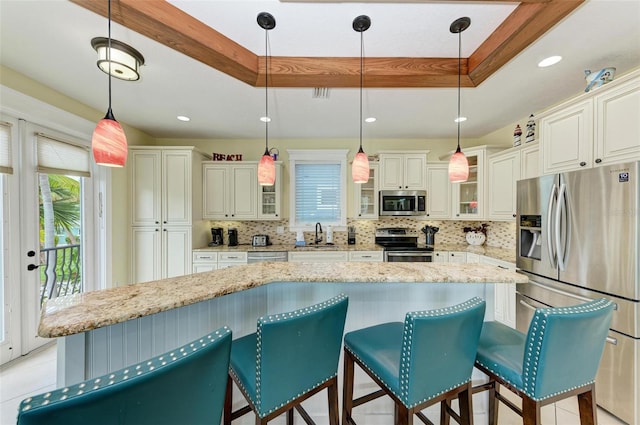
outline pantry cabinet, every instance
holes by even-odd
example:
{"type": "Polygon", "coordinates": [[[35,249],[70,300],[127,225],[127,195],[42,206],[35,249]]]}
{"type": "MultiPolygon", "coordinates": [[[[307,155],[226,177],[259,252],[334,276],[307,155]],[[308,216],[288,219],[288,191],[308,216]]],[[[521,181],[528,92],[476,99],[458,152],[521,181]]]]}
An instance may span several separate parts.
{"type": "Polygon", "coordinates": [[[540,138],[542,157],[542,167],[544,175],[640,159],[640,122],[637,118],[640,114],[640,71],[636,71],[588,93],[583,94],[539,115],[540,138]]]}
{"type": "Polygon", "coordinates": [[[427,151],[407,152],[385,151],[379,153],[380,161],[380,177],[379,190],[426,190],[427,184],[426,173],[427,151]]]}
{"type": "Polygon", "coordinates": [[[448,163],[442,162],[429,162],[427,165],[427,185],[426,216],[430,219],[447,219],[451,218],[452,203],[451,200],[452,187],[448,177],[448,163]]]}
{"type": "Polygon", "coordinates": [[[202,219],[202,203],[199,197],[193,198],[192,193],[201,191],[201,163],[207,156],[190,147],[130,147],[129,169],[130,189],[130,250],[131,254],[130,279],[132,283],[144,282],[189,274],[192,270],[191,249],[196,245],[203,245],[207,243],[206,223],[202,219]]]}

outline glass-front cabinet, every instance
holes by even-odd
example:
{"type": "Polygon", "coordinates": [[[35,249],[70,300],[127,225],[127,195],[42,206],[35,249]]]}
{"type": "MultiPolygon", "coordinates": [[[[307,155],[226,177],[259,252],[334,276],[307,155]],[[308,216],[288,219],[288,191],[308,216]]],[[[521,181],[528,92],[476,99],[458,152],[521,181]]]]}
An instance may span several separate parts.
{"type": "Polygon", "coordinates": [[[465,152],[469,165],[469,176],[467,181],[453,184],[454,191],[453,195],[454,201],[454,212],[456,217],[473,218],[483,217],[481,213],[484,200],[480,200],[482,187],[479,178],[479,163],[482,164],[484,156],[484,152],[477,152],[472,154],[471,152],[465,152]]]}
{"type": "Polygon", "coordinates": [[[378,219],[378,167],[379,167],[378,163],[370,162],[370,171],[368,183],[358,184],[353,184],[355,196],[355,205],[354,218],[363,219],[378,219]]]}
{"type": "Polygon", "coordinates": [[[281,180],[282,176],[282,163],[276,163],[276,179],[274,185],[268,186],[262,186],[258,185],[258,219],[265,220],[274,220],[281,219],[281,191],[282,184],[281,180]]]}

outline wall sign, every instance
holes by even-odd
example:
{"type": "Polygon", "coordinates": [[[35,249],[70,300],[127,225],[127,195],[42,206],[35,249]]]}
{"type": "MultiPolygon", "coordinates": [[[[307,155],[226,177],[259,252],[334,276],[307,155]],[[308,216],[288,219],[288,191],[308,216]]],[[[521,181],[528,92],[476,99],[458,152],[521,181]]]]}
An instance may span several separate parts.
{"type": "Polygon", "coordinates": [[[212,153],[212,160],[217,161],[242,161],[242,154],[230,154],[212,153]]]}

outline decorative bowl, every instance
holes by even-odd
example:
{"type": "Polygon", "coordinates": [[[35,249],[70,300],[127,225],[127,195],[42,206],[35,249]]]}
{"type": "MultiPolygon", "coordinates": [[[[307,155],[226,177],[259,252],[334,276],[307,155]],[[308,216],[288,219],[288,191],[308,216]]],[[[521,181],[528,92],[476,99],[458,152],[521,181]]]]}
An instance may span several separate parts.
{"type": "Polygon", "coordinates": [[[486,237],[483,233],[479,232],[467,232],[465,238],[466,236],[466,241],[471,245],[481,245],[485,242],[486,238],[486,237]]]}

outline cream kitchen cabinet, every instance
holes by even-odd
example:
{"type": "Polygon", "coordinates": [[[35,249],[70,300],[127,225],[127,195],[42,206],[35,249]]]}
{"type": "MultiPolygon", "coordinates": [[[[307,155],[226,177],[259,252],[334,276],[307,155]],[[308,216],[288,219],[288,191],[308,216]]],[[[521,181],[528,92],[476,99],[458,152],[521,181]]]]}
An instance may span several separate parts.
{"type": "Polygon", "coordinates": [[[467,263],[467,252],[449,251],[435,251],[433,254],[433,262],[437,262],[460,263],[467,263]]]}
{"type": "Polygon", "coordinates": [[[448,163],[442,162],[429,162],[427,165],[427,187],[426,214],[429,219],[447,219],[451,218],[452,201],[451,200],[452,187],[448,177],[448,163]]]}
{"type": "MultiPolygon", "coordinates": [[[[480,220],[486,217],[488,209],[486,205],[486,189],[487,179],[486,175],[487,159],[488,155],[504,150],[502,147],[484,145],[465,149],[464,148],[463,152],[467,158],[469,165],[469,176],[466,182],[454,183],[451,184],[452,194],[452,218],[470,220],[480,220]]],[[[453,151],[439,159],[448,161],[453,151]]]]}
{"type": "Polygon", "coordinates": [[[207,272],[208,271],[217,270],[218,266],[218,253],[210,251],[194,251],[192,257],[193,273],[207,272]]]}
{"type": "Polygon", "coordinates": [[[359,184],[351,183],[353,188],[355,209],[353,217],[359,219],[378,219],[378,169],[379,164],[377,163],[370,162],[370,171],[368,183],[359,184]]]}
{"type": "Polygon", "coordinates": [[[230,220],[257,219],[257,167],[255,163],[248,164],[243,162],[229,163],[207,162],[203,166],[204,219],[230,220]]]}
{"type": "Polygon", "coordinates": [[[248,260],[247,252],[228,251],[218,252],[218,259],[217,268],[220,269],[242,265],[246,265],[248,260]]]}
{"type": "Polygon", "coordinates": [[[321,263],[344,262],[349,261],[348,255],[348,251],[323,251],[320,249],[317,251],[289,251],[288,256],[288,262],[317,262],[321,263]]]}
{"type": "Polygon", "coordinates": [[[435,251],[432,258],[434,263],[440,263],[449,262],[449,252],[447,251],[435,251]]]}
{"type": "Polygon", "coordinates": [[[379,152],[380,164],[380,171],[379,190],[426,190],[427,185],[426,168],[427,157],[428,151],[406,152],[389,151],[379,152]]]}
{"type": "Polygon", "coordinates": [[[541,169],[539,157],[540,153],[539,145],[537,141],[531,142],[520,148],[520,179],[526,179],[538,177],[541,175],[541,169]]]}
{"type": "Polygon", "coordinates": [[[260,186],[257,181],[257,161],[244,161],[242,162],[207,162],[203,164],[203,198],[204,210],[203,215],[204,219],[223,220],[273,220],[281,218],[281,190],[282,170],[281,163],[276,163],[276,183],[272,186],[260,186]]]}
{"type": "MultiPolygon", "coordinates": [[[[494,284],[494,316],[495,320],[503,323],[513,328],[516,327],[516,284],[494,284]]],[[[511,263],[484,256],[480,256],[480,263],[493,265],[497,267],[514,271],[516,270],[515,265],[511,263]]]]}
{"type": "Polygon", "coordinates": [[[281,207],[282,185],[282,166],[280,163],[276,163],[276,179],[274,185],[268,186],[262,186],[258,184],[257,188],[258,198],[257,210],[258,214],[257,219],[262,220],[278,220],[282,219],[281,207]]]}
{"type": "Polygon", "coordinates": [[[540,138],[542,158],[542,169],[544,174],[558,173],[602,165],[636,160],[640,159],[640,122],[637,118],[640,114],[640,71],[636,71],[597,89],[579,96],[544,112],[539,115],[540,138]]]}
{"type": "Polygon", "coordinates": [[[348,261],[353,262],[384,262],[384,251],[350,251],[348,254],[348,261]]]}
{"type": "Polygon", "coordinates": [[[208,157],[192,148],[186,147],[130,147],[130,220],[130,282],[135,283],[155,280],[188,274],[192,272],[191,251],[193,247],[207,244],[206,224],[202,219],[202,206],[200,197],[192,198],[192,193],[201,191],[201,162],[208,157]]]}

